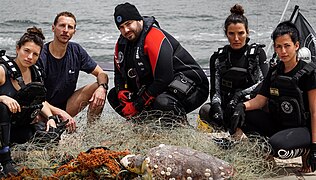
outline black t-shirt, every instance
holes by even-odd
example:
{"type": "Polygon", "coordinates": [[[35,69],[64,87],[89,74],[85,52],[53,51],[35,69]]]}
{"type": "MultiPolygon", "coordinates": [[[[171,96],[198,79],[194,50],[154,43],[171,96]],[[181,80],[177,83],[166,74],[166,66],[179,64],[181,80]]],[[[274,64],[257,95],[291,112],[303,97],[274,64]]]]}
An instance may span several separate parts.
{"type": "Polygon", "coordinates": [[[61,59],[57,59],[53,57],[49,51],[49,43],[45,44],[42,50],[39,60],[37,61],[37,65],[43,69],[45,73],[44,83],[47,90],[47,101],[53,105],[63,109],[68,99],[73,93],[75,91],[80,71],[83,71],[87,73],[90,73],[96,68],[97,64],[80,45],[74,42],[69,42],[67,48],[65,55],[61,59]]]}

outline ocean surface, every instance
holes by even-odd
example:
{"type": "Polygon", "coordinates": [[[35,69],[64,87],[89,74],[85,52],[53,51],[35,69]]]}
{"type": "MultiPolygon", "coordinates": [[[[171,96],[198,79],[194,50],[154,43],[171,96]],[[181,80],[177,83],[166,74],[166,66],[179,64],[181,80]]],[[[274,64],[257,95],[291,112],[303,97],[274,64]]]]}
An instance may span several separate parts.
{"type": "MultiPolygon", "coordinates": [[[[270,36],[274,28],[279,22],[288,0],[238,0],[234,1],[230,0],[174,0],[170,1],[164,0],[131,0],[130,2],[136,5],[142,15],[155,16],[163,29],[174,35],[193,56],[202,67],[207,67],[210,55],[219,47],[227,44],[227,40],[223,32],[223,25],[226,18],[230,13],[230,8],[236,3],[241,4],[245,10],[245,14],[248,18],[250,31],[251,42],[265,43],[267,47],[271,41],[270,36]]],[[[114,0],[108,1],[102,0],[1,0],[0,11],[0,49],[5,49],[9,55],[14,55],[16,42],[28,27],[35,26],[42,28],[47,41],[51,41],[53,34],[51,30],[51,25],[57,13],[63,11],[69,11],[75,13],[77,20],[77,31],[72,40],[81,44],[94,59],[104,65],[106,69],[113,69],[113,58],[114,46],[119,34],[119,32],[114,23],[113,18],[114,9],[117,4],[126,2],[114,0]]],[[[299,5],[302,13],[308,20],[312,26],[316,28],[316,0],[291,0],[283,18],[289,19],[295,5],[299,5]]]]}

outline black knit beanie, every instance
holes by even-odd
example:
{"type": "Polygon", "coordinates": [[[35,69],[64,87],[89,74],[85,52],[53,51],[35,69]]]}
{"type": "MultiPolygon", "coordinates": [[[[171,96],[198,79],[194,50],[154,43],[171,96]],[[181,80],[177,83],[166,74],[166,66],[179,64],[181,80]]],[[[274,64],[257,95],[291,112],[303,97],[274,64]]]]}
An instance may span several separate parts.
{"type": "Polygon", "coordinates": [[[120,25],[126,21],[131,20],[141,20],[143,19],[141,15],[139,13],[136,7],[133,5],[127,2],[126,3],[117,5],[115,8],[114,17],[115,22],[118,28],[119,28],[120,25]]]}

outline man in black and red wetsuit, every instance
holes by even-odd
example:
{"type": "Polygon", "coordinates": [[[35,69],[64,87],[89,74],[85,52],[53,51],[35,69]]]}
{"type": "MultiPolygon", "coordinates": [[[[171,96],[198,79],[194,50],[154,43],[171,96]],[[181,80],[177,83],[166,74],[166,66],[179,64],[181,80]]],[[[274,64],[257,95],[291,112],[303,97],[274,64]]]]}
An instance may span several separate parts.
{"type": "Polygon", "coordinates": [[[115,22],[121,34],[116,44],[114,60],[115,68],[115,88],[111,89],[108,95],[108,100],[111,106],[121,115],[126,118],[132,117],[144,110],[150,110],[173,111],[175,115],[179,115],[183,116],[199,107],[207,99],[209,90],[209,84],[206,75],[202,69],[189,53],[185,50],[175,38],[160,28],[158,23],[154,17],[142,17],[135,6],[129,3],[116,5],[114,16],[115,22]]]}

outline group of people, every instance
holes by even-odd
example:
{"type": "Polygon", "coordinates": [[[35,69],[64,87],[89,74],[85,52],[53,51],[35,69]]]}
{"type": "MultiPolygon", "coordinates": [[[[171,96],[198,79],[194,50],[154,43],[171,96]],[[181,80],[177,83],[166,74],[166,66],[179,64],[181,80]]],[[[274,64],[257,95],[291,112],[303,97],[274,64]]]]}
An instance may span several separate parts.
{"type": "Polygon", "coordinates": [[[53,40],[45,44],[43,43],[45,38],[40,28],[35,27],[29,28],[16,44],[16,57],[10,57],[5,55],[5,51],[1,51],[0,64],[0,162],[0,178],[10,173],[16,174],[17,172],[13,165],[10,150],[10,145],[14,143],[24,143],[33,138],[40,131],[56,133],[61,133],[58,129],[58,124],[65,124],[66,128],[69,133],[75,132],[76,128],[76,123],[73,117],[79,113],[83,108],[89,105],[89,108],[87,112],[88,122],[91,123],[101,115],[105,103],[108,86],[108,76],[102,69],[88,54],[79,44],[69,41],[76,32],[76,18],[71,12],[61,12],[56,16],[52,26],[52,30],[54,34],[53,40]],[[81,88],[76,90],[76,86],[80,71],[92,74],[96,77],[96,81],[81,88]]]}
{"type": "Polygon", "coordinates": [[[57,14],[52,25],[54,36],[53,40],[45,44],[43,32],[37,27],[29,28],[16,44],[16,57],[8,57],[1,51],[0,74],[0,164],[2,168],[0,177],[17,171],[12,164],[10,149],[11,143],[23,143],[29,140],[37,130],[35,124],[44,122],[46,131],[56,128],[61,121],[67,122],[66,127],[69,134],[76,131],[76,123],[73,117],[81,111],[84,107],[88,106],[88,122],[91,123],[101,115],[107,97],[110,105],[120,115],[127,119],[131,119],[143,111],[154,110],[167,111],[185,119],[187,114],[200,107],[199,116],[201,120],[214,127],[222,127],[237,139],[242,134],[258,133],[268,138],[273,150],[272,155],[281,158],[291,158],[303,155],[303,172],[310,172],[316,169],[316,88],[315,65],[299,60],[297,53],[300,47],[299,32],[293,23],[287,21],[280,23],[272,33],[272,39],[279,62],[272,66],[267,63],[263,45],[255,43],[250,44],[248,21],[244,14],[244,8],[236,3],[231,9],[231,13],[227,18],[224,25],[224,32],[230,44],[220,48],[210,57],[210,83],[204,71],[184,47],[171,35],[161,28],[154,17],[142,16],[134,5],[127,3],[116,5],[114,13],[114,20],[120,34],[115,46],[114,63],[114,87],[108,92],[108,76],[80,45],[70,41],[76,31],[76,18],[71,12],[62,12],[57,14]],[[95,75],[96,81],[76,90],[76,86],[80,70],[95,75]],[[205,103],[209,96],[211,102],[205,103]]]}
{"type": "Polygon", "coordinates": [[[300,47],[299,31],[295,25],[289,21],[280,22],[271,35],[274,45],[277,62],[270,63],[266,63],[266,55],[260,44],[248,44],[249,40],[249,31],[247,18],[243,15],[244,11],[241,5],[236,5],[231,8],[231,14],[227,18],[224,25],[224,32],[230,44],[220,48],[211,56],[210,61],[211,80],[210,102],[205,104],[200,108],[199,113],[200,119],[215,128],[217,127],[229,131],[230,135],[236,140],[240,140],[244,134],[258,134],[267,138],[272,148],[271,156],[286,159],[302,156],[302,172],[313,172],[316,168],[316,79],[315,70],[316,66],[313,62],[308,64],[304,61],[299,59],[298,54],[300,47]]]}

